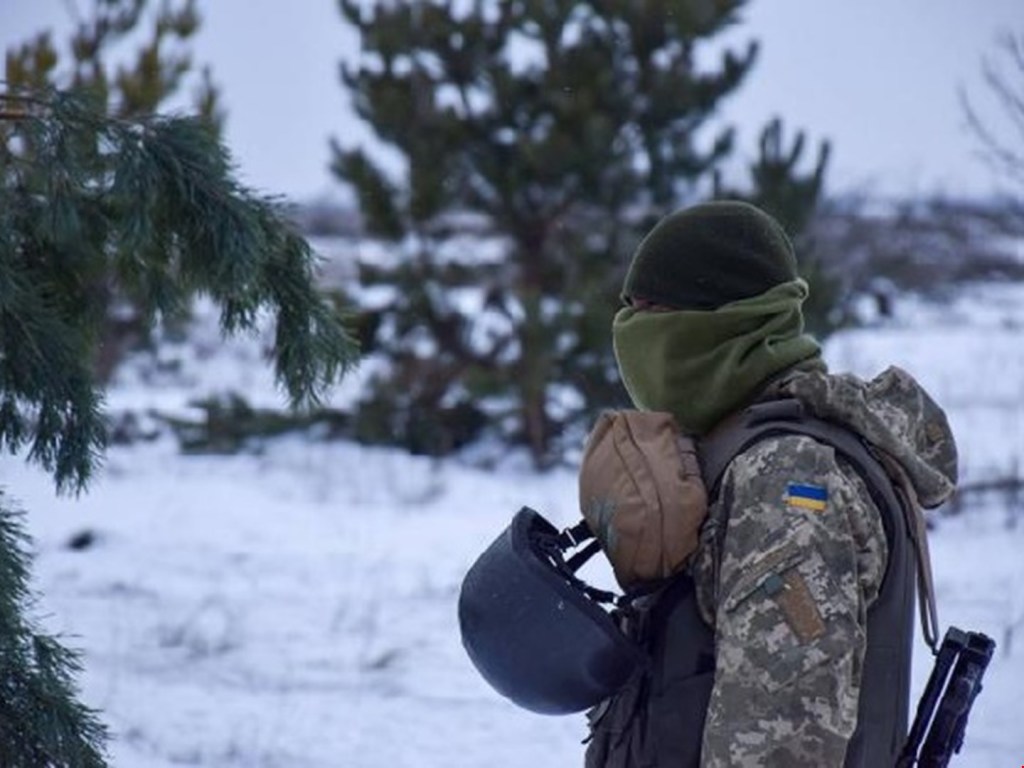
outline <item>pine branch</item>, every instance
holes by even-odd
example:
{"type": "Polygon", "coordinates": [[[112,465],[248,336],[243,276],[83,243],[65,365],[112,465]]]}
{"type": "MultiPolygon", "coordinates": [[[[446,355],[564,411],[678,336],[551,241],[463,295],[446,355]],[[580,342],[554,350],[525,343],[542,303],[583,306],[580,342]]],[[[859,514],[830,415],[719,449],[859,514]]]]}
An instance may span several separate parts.
{"type": "Polygon", "coordinates": [[[91,367],[110,296],[119,291],[134,300],[148,329],[163,315],[179,310],[198,294],[210,295],[221,309],[221,327],[227,335],[253,329],[261,313],[268,309],[277,321],[274,363],[277,380],[294,406],[314,403],[356,362],[357,348],[344,323],[315,288],[313,250],[290,226],[278,201],[245,188],[235,177],[227,149],[201,121],[185,118],[115,119],[94,111],[83,99],[63,92],[11,96],[34,105],[27,117],[9,126],[26,147],[15,159],[0,165],[0,444],[13,451],[29,442],[29,458],[53,473],[60,489],[82,490],[106,445],[100,391],[91,367]]]}
{"type": "Polygon", "coordinates": [[[78,703],[74,677],[81,669],[78,655],[62,646],[59,640],[40,631],[24,617],[33,600],[29,587],[29,540],[23,525],[24,513],[13,507],[4,493],[0,490],[0,688],[4,692],[0,699],[0,764],[10,768],[36,768],[40,766],[99,768],[106,765],[105,756],[106,730],[94,711],[78,703]]]}

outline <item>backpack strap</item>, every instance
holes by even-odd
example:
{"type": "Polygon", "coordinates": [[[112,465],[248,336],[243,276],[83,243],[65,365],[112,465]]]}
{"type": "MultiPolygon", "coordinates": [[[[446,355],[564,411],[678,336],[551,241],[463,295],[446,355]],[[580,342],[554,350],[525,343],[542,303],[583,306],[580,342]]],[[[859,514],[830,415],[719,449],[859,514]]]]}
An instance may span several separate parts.
{"type": "MultiPolygon", "coordinates": [[[[767,437],[791,434],[805,435],[834,448],[853,468],[865,483],[874,503],[881,509],[888,508],[902,518],[916,554],[919,604],[922,631],[927,644],[936,652],[938,641],[938,622],[929,555],[924,535],[923,519],[920,510],[888,473],[870,446],[858,435],[847,427],[820,419],[810,414],[799,400],[790,398],[763,402],[749,407],[701,440],[699,455],[710,500],[717,497],[722,477],[734,458],[767,437]]],[[[899,533],[893,529],[895,517],[883,514],[882,519],[889,542],[899,533]]]]}

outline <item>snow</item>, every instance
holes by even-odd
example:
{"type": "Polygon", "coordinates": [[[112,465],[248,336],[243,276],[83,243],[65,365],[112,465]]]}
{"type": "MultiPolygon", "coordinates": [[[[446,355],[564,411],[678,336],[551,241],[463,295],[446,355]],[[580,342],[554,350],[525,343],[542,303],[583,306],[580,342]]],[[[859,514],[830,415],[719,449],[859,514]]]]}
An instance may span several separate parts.
{"type": "MultiPolygon", "coordinates": [[[[83,694],[113,729],[112,764],[127,767],[216,766],[495,768],[554,768],[582,764],[583,717],[540,717],[518,709],[494,694],[476,674],[459,644],[455,607],[460,579],[476,556],[524,503],[563,525],[576,520],[576,478],[568,468],[536,475],[514,456],[488,471],[457,460],[435,461],[389,450],[291,435],[235,456],[184,456],[166,434],[151,442],[111,448],[101,477],[78,499],[56,498],[49,478],[15,458],[0,459],[0,484],[25,506],[37,551],[35,577],[44,623],[84,652],[83,694]],[[88,528],[99,538],[81,552],[66,547],[71,536],[88,528]]],[[[963,448],[967,480],[1005,474],[1024,454],[1024,289],[991,285],[965,294],[949,307],[909,303],[896,324],[840,335],[826,349],[832,366],[870,376],[892,361],[914,372],[946,407],[963,448]]],[[[965,750],[952,764],[982,768],[1022,764],[1024,732],[1018,706],[1024,681],[1024,561],[1024,499],[1013,509],[996,495],[961,516],[936,515],[931,541],[941,623],[987,632],[1000,644],[968,728],[965,750]]],[[[161,367],[151,357],[128,367],[109,393],[110,410],[188,412],[188,401],[213,392],[238,391],[255,404],[277,403],[260,336],[221,342],[211,313],[202,311],[187,344],[160,347],[161,367]]],[[[915,699],[930,669],[929,654],[919,641],[915,661],[915,699]]]]}

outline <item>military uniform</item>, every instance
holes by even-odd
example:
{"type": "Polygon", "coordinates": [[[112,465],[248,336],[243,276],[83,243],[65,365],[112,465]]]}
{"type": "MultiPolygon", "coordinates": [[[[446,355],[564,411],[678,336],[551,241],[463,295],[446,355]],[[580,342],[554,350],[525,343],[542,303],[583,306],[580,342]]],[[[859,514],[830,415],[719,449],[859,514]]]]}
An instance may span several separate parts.
{"type": "MultiPolygon", "coordinates": [[[[867,612],[878,595],[886,574],[888,547],[879,512],[862,478],[830,447],[808,437],[793,435],[764,440],[736,458],[725,472],[717,500],[710,509],[692,569],[702,618],[716,631],[715,681],[704,727],[701,766],[840,766],[856,726],[866,637],[867,612]]],[[[943,412],[906,372],[892,367],[872,381],[817,373],[796,375],[779,388],[783,394],[797,395],[818,416],[846,425],[870,443],[898,479],[909,506],[937,506],[954,491],[957,469],[956,447],[943,412]]]]}
{"type": "Polygon", "coordinates": [[[701,613],[716,635],[715,681],[705,723],[701,765],[710,768],[730,766],[841,766],[856,724],[867,610],[877,595],[885,572],[887,546],[879,515],[861,479],[835,455],[833,449],[810,438],[796,435],[765,440],[736,459],[725,473],[717,502],[710,509],[693,570],[701,613]]]}
{"type": "Polygon", "coordinates": [[[669,412],[685,434],[708,446],[756,401],[788,400],[817,420],[818,433],[780,428],[728,453],[729,465],[704,474],[712,499],[687,575],[654,599],[642,638],[654,661],[637,682],[590,715],[594,736],[587,757],[587,768],[862,767],[882,765],[897,753],[907,720],[915,568],[927,561],[918,505],[933,507],[951,495],[956,479],[956,451],[943,412],[907,373],[893,368],[871,381],[828,373],[816,341],[803,332],[802,305],[808,294],[788,238],[773,218],[745,203],[722,201],[699,205],[668,215],[646,236],[633,256],[621,294],[625,304],[613,321],[613,341],[621,378],[637,410],[669,412]]]}
{"type": "Polygon", "coordinates": [[[703,441],[702,448],[719,455],[720,468],[705,466],[706,478],[716,491],[687,574],[676,579],[695,585],[693,600],[674,587],[654,599],[646,642],[654,661],[642,681],[607,706],[608,714],[597,722],[588,767],[629,766],[872,766],[892,760],[906,732],[910,637],[917,548],[911,540],[924,532],[913,528],[915,501],[934,506],[951,494],[956,476],[956,449],[943,412],[907,373],[892,367],[871,381],[816,372],[790,374],[755,409],[762,413],[798,410],[811,420],[790,422],[779,435],[771,425],[742,429],[733,418],[703,441]],[[721,448],[735,438],[718,432],[733,432],[744,446],[747,434],[768,434],[735,453],[721,448]],[[704,653],[715,657],[709,674],[700,663],[704,653]]]}

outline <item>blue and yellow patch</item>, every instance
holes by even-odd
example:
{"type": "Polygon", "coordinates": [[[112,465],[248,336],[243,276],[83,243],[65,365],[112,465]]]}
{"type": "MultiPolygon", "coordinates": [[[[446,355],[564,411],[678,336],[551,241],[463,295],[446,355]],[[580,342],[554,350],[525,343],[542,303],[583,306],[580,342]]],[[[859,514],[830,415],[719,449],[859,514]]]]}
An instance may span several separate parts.
{"type": "Polygon", "coordinates": [[[825,510],[828,497],[827,491],[824,487],[806,484],[790,483],[787,487],[785,500],[787,505],[815,511],[825,510]]]}

